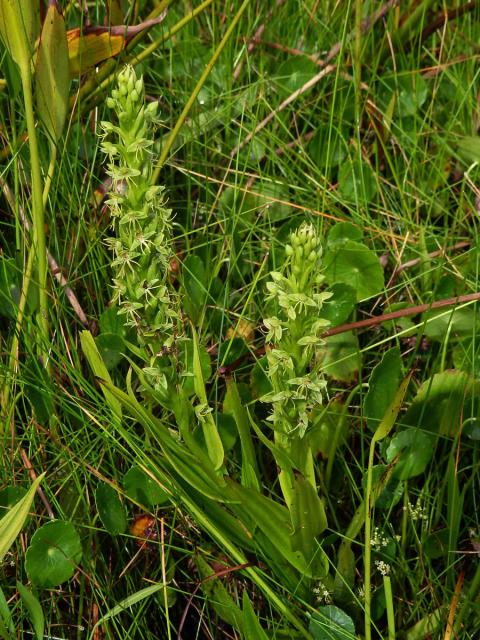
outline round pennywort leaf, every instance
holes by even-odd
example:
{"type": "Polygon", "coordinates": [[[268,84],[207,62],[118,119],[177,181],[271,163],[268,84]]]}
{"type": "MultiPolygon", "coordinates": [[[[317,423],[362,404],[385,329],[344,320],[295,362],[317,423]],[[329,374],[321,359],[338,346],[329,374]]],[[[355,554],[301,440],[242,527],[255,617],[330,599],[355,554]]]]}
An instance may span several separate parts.
{"type": "Polygon", "coordinates": [[[35,586],[46,588],[51,588],[59,585],[72,577],[82,556],[82,551],[80,538],[73,524],[67,521],[51,521],[42,526],[33,536],[26,554],[25,566],[28,577],[35,586]]]}

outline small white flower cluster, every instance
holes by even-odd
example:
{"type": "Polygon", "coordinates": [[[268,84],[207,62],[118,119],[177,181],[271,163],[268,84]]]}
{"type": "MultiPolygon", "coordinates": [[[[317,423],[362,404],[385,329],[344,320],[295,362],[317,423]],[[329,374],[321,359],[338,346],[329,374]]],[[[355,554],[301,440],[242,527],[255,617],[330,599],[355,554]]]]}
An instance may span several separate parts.
{"type": "Polygon", "coordinates": [[[376,560],[375,563],[376,566],[378,571],[380,572],[382,576],[386,576],[389,575],[390,571],[390,565],[382,560],[376,560]]]}
{"type": "Polygon", "coordinates": [[[409,500],[408,507],[403,507],[403,509],[408,511],[410,518],[414,521],[427,521],[429,517],[425,514],[423,506],[418,501],[415,507],[409,500]]]}
{"type": "Polygon", "coordinates": [[[373,548],[378,551],[380,549],[388,546],[388,539],[378,527],[375,527],[373,533],[371,537],[370,543],[373,548]]]}
{"type": "Polygon", "coordinates": [[[322,602],[329,605],[332,601],[332,599],[329,591],[323,582],[319,581],[313,589],[313,593],[315,594],[316,598],[315,598],[318,603],[322,602]]]}

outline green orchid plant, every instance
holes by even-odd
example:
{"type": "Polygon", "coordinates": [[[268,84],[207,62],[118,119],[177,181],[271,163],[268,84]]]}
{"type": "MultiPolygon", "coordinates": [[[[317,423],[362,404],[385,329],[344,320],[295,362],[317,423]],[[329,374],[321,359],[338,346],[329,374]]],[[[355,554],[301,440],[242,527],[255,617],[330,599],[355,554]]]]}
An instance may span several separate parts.
{"type": "MultiPolygon", "coordinates": [[[[114,385],[103,366],[92,336],[85,331],[82,337],[83,350],[96,376],[102,380],[105,397],[116,417],[115,428],[122,435],[122,410],[143,426],[148,437],[149,451],[138,449],[139,464],[168,491],[236,562],[248,565],[246,553],[258,555],[275,576],[305,598],[312,598],[312,584],[328,574],[328,562],[318,538],[327,525],[323,505],[317,491],[312,453],[309,444],[310,412],[323,402],[325,386],[317,356],[326,322],[321,319],[322,304],[330,295],[321,292],[322,278],[319,274],[321,252],[319,239],[312,225],[303,225],[291,235],[283,269],[272,273],[268,288],[272,304],[278,307],[277,315],[266,318],[268,371],[273,392],[261,400],[272,405],[273,440],[266,437],[244,405],[234,380],[228,380],[225,401],[236,423],[240,442],[241,472],[232,476],[217,425],[218,406],[211,406],[207,391],[205,366],[206,350],[200,343],[194,327],[182,321],[180,299],[167,277],[172,256],[172,213],[166,206],[163,187],[151,186],[153,128],[157,117],[157,103],[146,105],[143,81],[130,66],[118,75],[118,84],[107,104],[115,112],[115,122],[102,122],[103,139],[102,148],[109,158],[108,171],[113,184],[107,201],[111,211],[113,235],[107,242],[113,253],[113,301],[126,324],[135,328],[138,345],[126,345],[133,354],[125,391],[114,385]],[[280,484],[285,504],[264,494],[255,452],[259,445],[255,435],[274,455],[280,469],[280,484]],[[183,341],[189,344],[191,357],[182,359],[176,346],[183,341]],[[147,404],[137,397],[148,398],[147,404]]],[[[257,568],[248,566],[245,573],[276,603],[286,622],[297,628],[302,636],[309,637],[301,620],[274,591],[257,568]]]]}

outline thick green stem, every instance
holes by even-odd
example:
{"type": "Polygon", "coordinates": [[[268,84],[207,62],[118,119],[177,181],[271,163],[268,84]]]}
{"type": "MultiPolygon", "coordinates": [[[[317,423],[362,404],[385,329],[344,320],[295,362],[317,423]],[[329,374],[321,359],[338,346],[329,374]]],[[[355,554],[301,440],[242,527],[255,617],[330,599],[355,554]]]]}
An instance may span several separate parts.
{"type": "MultiPolygon", "coordinates": [[[[21,68],[21,76],[29,143],[31,172],[32,194],[33,245],[32,247],[36,260],[39,291],[39,302],[40,354],[44,355],[48,340],[47,274],[47,263],[44,218],[44,208],[42,194],[42,184],[38,144],[35,125],[33,103],[31,75],[29,67],[21,68]]],[[[44,356],[44,365],[47,360],[44,356]]]]}

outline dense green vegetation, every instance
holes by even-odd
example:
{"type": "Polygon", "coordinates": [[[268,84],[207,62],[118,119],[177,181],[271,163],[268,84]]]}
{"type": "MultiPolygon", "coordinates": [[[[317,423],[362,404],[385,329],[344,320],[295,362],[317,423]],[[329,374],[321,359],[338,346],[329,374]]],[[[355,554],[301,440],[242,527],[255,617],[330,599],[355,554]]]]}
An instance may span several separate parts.
{"type": "Polygon", "coordinates": [[[272,2],[99,1],[50,3],[37,14],[36,3],[2,0],[0,7],[0,381],[2,453],[0,476],[0,638],[208,638],[345,640],[351,638],[474,640],[480,631],[479,384],[477,328],[480,125],[477,67],[480,11],[475,3],[279,0],[272,2]]]}

